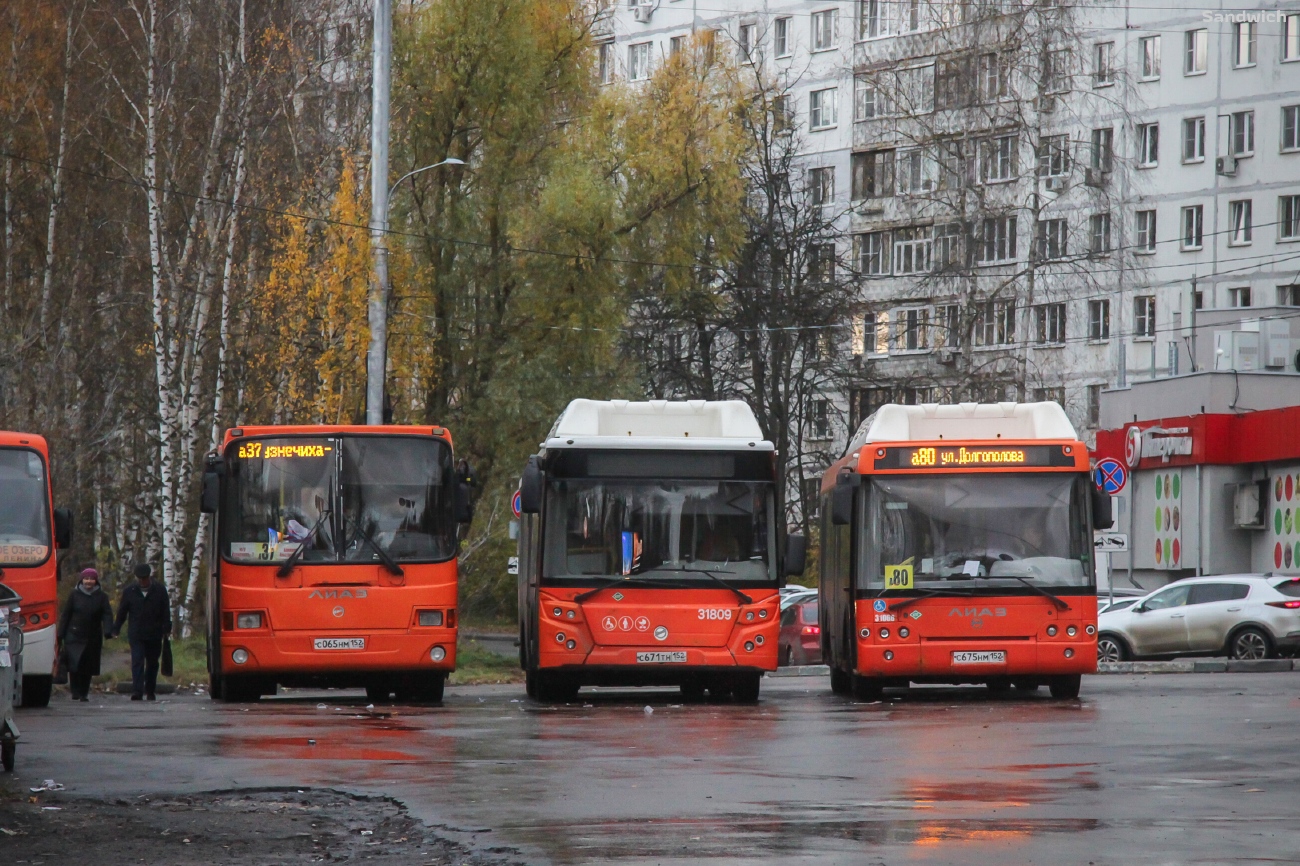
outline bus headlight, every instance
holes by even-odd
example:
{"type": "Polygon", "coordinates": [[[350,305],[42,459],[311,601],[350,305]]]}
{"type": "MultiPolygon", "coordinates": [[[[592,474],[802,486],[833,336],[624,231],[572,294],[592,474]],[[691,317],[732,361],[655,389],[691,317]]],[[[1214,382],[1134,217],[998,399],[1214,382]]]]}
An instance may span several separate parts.
{"type": "Polygon", "coordinates": [[[901,627],[898,632],[898,636],[901,638],[907,638],[911,632],[905,627],[901,627]]]}
{"type": "Polygon", "coordinates": [[[566,635],[562,632],[558,632],[555,637],[555,640],[559,643],[564,643],[566,639],[566,635]]]}
{"type": "Polygon", "coordinates": [[[1050,625],[1046,628],[1046,632],[1048,636],[1055,636],[1058,631],[1057,627],[1054,625],[1050,625]]]}
{"type": "Polygon", "coordinates": [[[1064,651],[1065,658],[1072,658],[1074,655],[1074,650],[1071,648],[1066,648],[1064,651]]]}
{"type": "Polygon", "coordinates": [[[242,665],[246,663],[249,659],[249,653],[244,649],[240,648],[234,650],[231,655],[232,660],[235,664],[242,665]]]}
{"type": "Polygon", "coordinates": [[[422,610],[418,612],[418,625],[425,627],[435,627],[443,625],[443,612],[440,610],[422,610]]]}
{"type": "Polygon", "coordinates": [[[1077,630],[1075,626],[1071,625],[1072,626],[1067,627],[1067,636],[1074,636],[1077,634],[1077,630]]]}
{"type": "Polygon", "coordinates": [[[752,641],[747,641],[744,645],[745,651],[753,651],[755,646],[752,641]]]}
{"type": "Polygon", "coordinates": [[[260,612],[239,613],[236,618],[236,627],[242,629],[257,629],[262,627],[262,616],[260,612]]]}
{"type": "Polygon", "coordinates": [[[886,661],[891,661],[894,657],[893,652],[888,650],[884,652],[883,656],[886,661]]]}
{"type": "Polygon", "coordinates": [[[763,635],[757,635],[755,638],[755,642],[760,645],[764,644],[765,639],[763,635]]]}
{"type": "Polygon", "coordinates": [[[441,662],[446,658],[446,650],[441,646],[434,646],[430,652],[430,657],[432,661],[436,663],[441,662]]]}
{"type": "Polygon", "coordinates": [[[1088,635],[1092,635],[1096,633],[1096,628],[1092,625],[1088,625],[1085,630],[1088,635]]]}

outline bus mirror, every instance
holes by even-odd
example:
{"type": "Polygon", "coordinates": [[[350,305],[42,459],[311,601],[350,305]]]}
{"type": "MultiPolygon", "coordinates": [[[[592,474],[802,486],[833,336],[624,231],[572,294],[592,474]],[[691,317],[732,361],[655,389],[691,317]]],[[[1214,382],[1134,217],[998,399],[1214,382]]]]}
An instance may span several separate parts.
{"type": "Polygon", "coordinates": [[[1091,488],[1092,498],[1093,524],[1095,529],[1109,529],[1113,527],[1114,523],[1112,511],[1112,500],[1110,495],[1103,490],[1094,486],[1091,488]]]}
{"type": "Polygon", "coordinates": [[[474,511],[472,496],[472,488],[474,477],[472,467],[463,459],[458,465],[456,480],[455,499],[455,516],[458,524],[468,524],[472,522],[474,511]]]}
{"type": "Polygon", "coordinates": [[[520,513],[538,514],[541,508],[543,484],[543,474],[537,462],[536,456],[531,456],[522,474],[520,486],[520,513]]]}
{"type": "Polygon", "coordinates": [[[852,521],[852,514],[854,487],[851,480],[851,476],[846,475],[839,478],[831,494],[831,516],[833,525],[849,525],[852,521]]]}
{"type": "Polygon", "coordinates": [[[218,511],[219,501],[220,475],[214,471],[206,471],[203,476],[201,500],[201,512],[207,514],[214,514],[218,511]]]}
{"type": "Polygon", "coordinates": [[[71,547],[73,534],[73,516],[70,510],[66,508],[56,508],[53,512],[55,535],[55,544],[59,549],[66,550],[71,547]]]}
{"type": "Polygon", "coordinates": [[[801,534],[791,534],[786,536],[786,541],[784,561],[784,576],[801,576],[806,568],[807,548],[807,538],[801,534]]]}

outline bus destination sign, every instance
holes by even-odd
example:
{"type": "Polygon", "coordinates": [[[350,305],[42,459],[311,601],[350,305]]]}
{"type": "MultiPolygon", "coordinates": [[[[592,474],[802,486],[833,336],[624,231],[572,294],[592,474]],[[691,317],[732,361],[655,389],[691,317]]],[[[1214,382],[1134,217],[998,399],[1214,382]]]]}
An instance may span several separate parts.
{"type": "Polygon", "coordinates": [[[946,446],[887,447],[878,449],[874,465],[875,470],[955,470],[981,468],[1004,468],[1027,467],[1031,468],[1072,467],[1076,464],[1073,454],[1065,450],[1071,446],[1055,445],[1007,445],[972,446],[958,445],[946,446]]]}
{"type": "Polygon", "coordinates": [[[331,445],[317,442],[282,440],[266,443],[255,440],[239,444],[236,457],[247,459],[275,459],[323,457],[333,450],[331,445]]]}

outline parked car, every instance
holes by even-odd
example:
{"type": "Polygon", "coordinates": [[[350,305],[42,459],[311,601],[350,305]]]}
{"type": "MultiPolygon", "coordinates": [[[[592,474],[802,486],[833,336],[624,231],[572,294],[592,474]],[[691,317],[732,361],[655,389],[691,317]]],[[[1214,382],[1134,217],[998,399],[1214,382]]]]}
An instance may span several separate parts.
{"type": "Polygon", "coordinates": [[[1129,659],[1186,655],[1225,655],[1237,659],[1265,659],[1281,654],[1294,654],[1300,646],[1300,578],[1243,574],[1181,579],[1147,595],[1130,606],[1110,608],[1098,616],[1098,661],[1115,662],[1129,659]]]}
{"type": "Polygon", "coordinates": [[[818,589],[803,588],[800,592],[783,595],[780,599],[780,611],[784,612],[792,606],[796,604],[805,602],[811,599],[815,600],[818,596],[818,589]]]}
{"type": "Polygon", "coordinates": [[[1098,614],[1102,613],[1110,609],[1120,609],[1131,606],[1143,597],[1150,594],[1150,591],[1136,588],[1121,588],[1117,587],[1113,589],[1099,589],[1097,598],[1098,614]]]}
{"type": "Polygon", "coordinates": [[[783,666],[821,664],[821,632],[818,616],[818,601],[815,591],[788,607],[781,615],[778,642],[778,664],[783,666]]]}
{"type": "Polygon", "coordinates": [[[1125,609],[1130,607],[1138,602],[1141,598],[1117,598],[1114,602],[1104,599],[1098,598],[1098,614],[1125,609]]]}
{"type": "Polygon", "coordinates": [[[783,599],[788,596],[796,595],[808,592],[816,592],[817,589],[793,583],[788,583],[779,589],[779,594],[783,599]]]}

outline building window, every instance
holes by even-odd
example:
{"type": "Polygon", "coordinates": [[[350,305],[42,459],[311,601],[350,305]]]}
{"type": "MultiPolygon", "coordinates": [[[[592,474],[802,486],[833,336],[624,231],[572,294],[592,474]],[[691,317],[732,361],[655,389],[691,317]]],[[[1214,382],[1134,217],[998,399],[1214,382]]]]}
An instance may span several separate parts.
{"type": "Polygon", "coordinates": [[[864,76],[857,76],[854,81],[854,119],[858,121],[868,120],[886,116],[890,113],[885,91],[880,88],[874,81],[864,76]]]}
{"type": "Polygon", "coordinates": [[[1034,309],[1036,329],[1036,344],[1041,345],[1064,345],[1066,338],[1066,304],[1062,302],[1037,305],[1034,309]]]}
{"type": "Polygon", "coordinates": [[[1100,421],[1100,399],[1103,386],[1095,384],[1087,386],[1088,420],[1088,425],[1094,427],[1099,425],[1100,421]]]}
{"type": "Polygon", "coordinates": [[[1000,54],[993,52],[979,55],[977,66],[977,86],[980,99],[986,102],[991,102],[1007,97],[1007,79],[1004,60],[1000,54]]]}
{"type": "Polygon", "coordinates": [[[1089,215],[1089,251],[1094,254],[1108,253],[1112,250],[1111,235],[1111,214],[1107,212],[1089,215]]]}
{"type": "Polygon", "coordinates": [[[808,275],[812,281],[825,283],[834,280],[836,268],[835,244],[813,244],[808,247],[808,275]]]}
{"type": "Polygon", "coordinates": [[[1200,290],[1196,290],[1192,292],[1192,303],[1193,309],[1198,310],[1204,309],[1204,292],[1200,290]]]}
{"type": "Polygon", "coordinates": [[[779,132],[791,130],[794,122],[793,113],[792,99],[787,93],[772,97],[773,131],[779,132]]]}
{"type": "Polygon", "coordinates": [[[897,311],[896,316],[896,345],[899,351],[917,351],[927,349],[928,311],[923,308],[910,308],[897,311]]]}
{"type": "Polygon", "coordinates": [[[1045,136],[1041,138],[1038,153],[1038,174],[1042,177],[1058,177],[1066,175],[1069,171],[1070,140],[1067,134],[1045,136]]]}
{"type": "Polygon", "coordinates": [[[954,190],[964,188],[974,173],[974,160],[967,152],[968,144],[962,140],[949,140],[938,143],[938,188],[954,190]]]}
{"type": "Polygon", "coordinates": [[[887,13],[891,0],[858,0],[858,40],[886,35],[888,32],[887,13]]]}
{"type": "Polygon", "coordinates": [[[1282,33],[1283,38],[1281,62],[1287,62],[1300,61],[1300,14],[1287,14],[1283,22],[1282,33]]]}
{"type": "Polygon", "coordinates": [[[1140,124],[1137,129],[1138,135],[1138,167],[1153,167],[1158,165],[1159,127],[1158,123],[1140,124]]]}
{"type": "Polygon", "coordinates": [[[1113,167],[1113,151],[1114,131],[1112,127],[1093,129],[1091,133],[1091,164],[1092,168],[1107,172],[1111,171],[1113,167]]]}
{"type": "Polygon", "coordinates": [[[1068,49],[1056,49],[1047,51],[1045,58],[1046,62],[1044,89],[1046,93],[1051,94],[1063,93],[1069,90],[1070,82],[1070,58],[1068,49]]]}
{"type": "Polygon", "coordinates": [[[1006,135],[984,140],[981,156],[981,177],[984,182],[998,182],[1011,180],[1016,172],[1016,135],[1006,135]]]}
{"type": "Polygon", "coordinates": [[[1155,314],[1156,310],[1156,300],[1154,296],[1139,296],[1134,298],[1134,336],[1140,338],[1154,338],[1156,330],[1155,314]]]}
{"type": "Polygon", "coordinates": [[[1006,345],[1015,342],[1015,300],[997,300],[987,301],[979,305],[975,331],[975,345],[985,346],[1006,345]]]}
{"type": "Polygon", "coordinates": [[[1140,40],[1141,58],[1141,79],[1149,81],[1160,78],[1160,35],[1144,37],[1140,40]]]}
{"type": "Polygon", "coordinates": [[[1300,306],[1300,284],[1293,284],[1277,287],[1277,302],[1279,306],[1300,306]]]}
{"type": "Polygon", "coordinates": [[[1300,195],[1279,196],[1279,240],[1300,240],[1300,195]]]}
{"type": "Polygon", "coordinates": [[[1300,149],[1300,105],[1295,106],[1286,106],[1281,109],[1281,150],[1287,151],[1300,149]]]}
{"type": "Polygon", "coordinates": [[[1251,287],[1232,287],[1228,289],[1230,306],[1236,308],[1243,308],[1252,306],[1251,287]]]}
{"type": "Polygon", "coordinates": [[[897,191],[899,195],[913,195],[931,190],[933,185],[932,161],[922,147],[898,151],[896,158],[897,191]]]}
{"type": "Polygon", "coordinates": [[[1203,74],[1207,71],[1208,49],[1208,30],[1203,28],[1187,31],[1184,35],[1184,74],[1189,76],[1203,74]]]}
{"type": "Polygon", "coordinates": [[[669,44],[670,56],[675,57],[681,54],[685,49],[687,40],[687,36],[683,35],[678,35],[670,37],[669,44]]]}
{"type": "Polygon", "coordinates": [[[1200,250],[1203,245],[1203,205],[1195,205],[1181,208],[1182,230],[1181,246],[1183,250],[1200,250]]]}
{"type": "Polygon", "coordinates": [[[1229,120],[1231,154],[1241,157],[1253,155],[1254,147],[1254,111],[1249,111],[1231,113],[1229,120]]]}
{"type": "Polygon", "coordinates": [[[1252,213],[1253,207],[1252,200],[1238,200],[1229,202],[1231,227],[1229,245],[1249,245],[1252,241],[1252,213]]]}
{"type": "Polygon", "coordinates": [[[1016,243],[1017,217],[1013,215],[1000,217],[986,218],[983,222],[983,226],[980,262],[985,263],[1013,261],[1017,255],[1016,243]]]}
{"type": "Polygon", "coordinates": [[[811,18],[811,29],[812,33],[811,48],[812,52],[826,51],[835,48],[838,12],[834,9],[812,13],[811,18]]]}
{"type": "Polygon", "coordinates": [[[820,167],[809,170],[809,186],[810,202],[813,206],[824,207],[832,205],[834,197],[834,178],[835,172],[833,167],[820,167]]]}
{"type": "Polygon", "coordinates": [[[1036,387],[1033,392],[1035,402],[1054,402],[1064,407],[1065,397],[1065,387],[1036,387]]]}
{"type": "Polygon", "coordinates": [[[930,227],[911,227],[895,229],[893,241],[893,274],[903,275],[924,273],[930,271],[932,242],[930,227]]]}
{"type": "Polygon", "coordinates": [[[889,245],[889,232],[879,231],[854,235],[855,248],[855,257],[859,274],[871,276],[885,275],[890,273],[889,245]]]}
{"type": "Polygon", "coordinates": [[[934,268],[940,271],[952,267],[960,267],[964,262],[964,257],[962,253],[962,227],[960,223],[949,223],[936,226],[934,230],[934,268]]]}
{"type": "Polygon", "coordinates": [[[883,310],[874,314],[868,313],[863,318],[863,341],[866,351],[873,355],[883,355],[888,354],[890,347],[890,325],[889,314],[883,310]]]}
{"type": "Polygon", "coordinates": [[[610,41],[600,43],[598,50],[598,61],[599,81],[603,85],[612,83],[615,79],[616,70],[615,55],[615,43],[610,41]]]}
{"type": "Polygon", "coordinates": [[[1136,245],[1135,252],[1154,253],[1156,249],[1156,211],[1152,210],[1136,211],[1136,245]]]}
{"type": "Polygon", "coordinates": [[[1256,47],[1257,37],[1256,26],[1254,22],[1236,22],[1234,26],[1234,66],[1239,68],[1256,65],[1256,47]]]}
{"type": "Polygon", "coordinates": [[[895,152],[891,150],[857,152],[851,155],[851,187],[852,197],[854,201],[866,199],[892,196],[894,188],[894,164],[895,152]]]}
{"type": "Polygon", "coordinates": [[[1182,160],[1184,163],[1203,162],[1205,157],[1205,144],[1206,122],[1205,117],[1185,118],[1182,123],[1183,130],[1182,143],[1182,160]]]}
{"type": "Polygon", "coordinates": [[[817,398],[811,401],[810,424],[812,439],[826,439],[830,437],[829,399],[817,398]]]}
{"type": "Polygon", "coordinates": [[[1112,85],[1115,81],[1114,56],[1115,42],[1105,42],[1094,44],[1094,60],[1093,83],[1094,87],[1103,87],[1112,85]]]}
{"type": "Polygon", "coordinates": [[[1097,342],[1108,340],[1110,336],[1110,302],[1107,298],[1097,300],[1090,300],[1088,304],[1089,313],[1088,336],[1089,341],[1097,342]]]}
{"type": "Polygon", "coordinates": [[[738,32],[738,47],[744,62],[752,62],[754,53],[757,49],[757,37],[758,29],[757,24],[748,23],[739,25],[738,32]]]}
{"type": "Polygon", "coordinates": [[[651,43],[646,42],[628,45],[628,76],[630,80],[644,80],[650,77],[650,56],[651,43]]]}
{"type": "Polygon", "coordinates": [[[1041,260],[1050,260],[1064,258],[1067,254],[1067,242],[1068,224],[1066,219],[1061,218],[1039,220],[1038,225],[1038,255],[1041,260]]]}
{"type": "Polygon", "coordinates": [[[789,57],[792,53],[792,42],[790,38],[791,28],[790,29],[791,19],[787,17],[774,19],[774,52],[776,57],[789,57]]]}
{"type": "Polygon", "coordinates": [[[951,348],[958,348],[961,344],[961,332],[960,309],[959,304],[944,304],[936,307],[934,325],[935,329],[934,342],[936,347],[951,348]]]}
{"type": "Polygon", "coordinates": [[[828,88],[811,92],[809,107],[811,129],[818,130],[831,128],[836,125],[836,102],[837,88],[828,88]]]}

